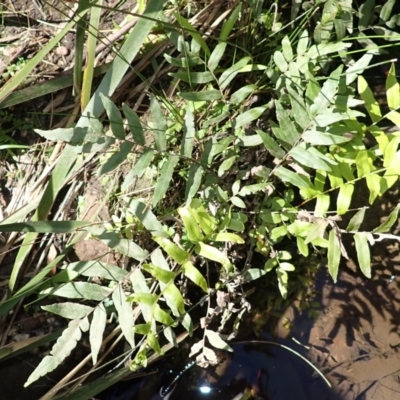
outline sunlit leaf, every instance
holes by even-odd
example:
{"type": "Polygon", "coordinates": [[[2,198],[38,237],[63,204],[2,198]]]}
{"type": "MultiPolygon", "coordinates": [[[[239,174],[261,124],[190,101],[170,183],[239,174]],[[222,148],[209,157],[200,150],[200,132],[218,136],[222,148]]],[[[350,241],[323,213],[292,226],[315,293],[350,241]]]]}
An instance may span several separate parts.
{"type": "Polygon", "coordinates": [[[134,321],[131,303],[128,302],[124,292],[120,285],[113,291],[112,297],[115,307],[117,311],[119,320],[119,324],[123,333],[125,338],[132,348],[136,347],[135,346],[134,331],[133,332],[134,321]]]}
{"type": "Polygon", "coordinates": [[[168,239],[161,237],[157,237],[153,239],[164,249],[164,251],[171,257],[179,264],[183,264],[190,256],[189,253],[179,247],[168,239]]]}
{"type": "Polygon", "coordinates": [[[129,210],[132,211],[135,216],[139,219],[146,229],[154,235],[167,237],[164,229],[162,224],[157,220],[157,218],[147,205],[140,201],[133,199],[129,204],[129,210]]]}
{"type": "Polygon", "coordinates": [[[196,245],[195,249],[196,253],[201,256],[206,258],[207,259],[215,261],[222,264],[224,266],[228,266],[230,268],[231,264],[227,256],[222,253],[221,251],[214,247],[210,245],[206,244],[202,242],[200,242],[196,245]]]}
{"type": "Polygon", "coordinates": [[[338,271],[341,255],[339,240],[336,235],[334,230],[332,229],[329,234],[328,258],[328,270],[335,284],[337,281],[338,271]]]}
{"type": "Polygon", "coordinates": [[[252,57],[243,57],[243,58],[227,69],[222,73],[219,79],[219,83],[221,90],[223,90],[227,88],[230,83],[244,66],[245,66],[250,62],[251,58],[252,57]]]}
{"type": "Polygon", "coordinates": [[[390,214],[386,221],[384,222],[372,231],[374,233],[383,233],[388,232],[393,225],[398,221],[398,214],[400,210],[400,203],[398,203],[395,208],[390,214]]]}
{"type": "Polygon", "coordinates": [[[242,244],[245,243],[243,239],[239,236],[235,234],[227,232],[219,232],[221,233],[217,233],[210,238],[212,241],[221,242],[229,242],[242,244]]]}
{"type": "Polygon", "coordinates": [[[197,285],[203,289],[207,294],[208,291],[208,286],[206,281],[204,277],[196,267],[189,261],[183,265],[183,271],[184,275],[197,285]]]}
{"type": "Polygon", "coordinates": [[[211,345],[216,348],[228,351],[233,351],[233,349],[223,340],[222,339],[218,333],[208,329],[205,329],[205,334],[211,345]]]}
{"type": "Polygon", "coordinates": [[[387,76],[386,83],[386,93],[388,105],[391,110],[395,110],[399,108],[400,106],[400,86],[398,82],[397,83],[395,63],[392,63],[391,67],[387,76]]]}
{"type": "Polygon", "coordinates": [[[175,278],[175,273],[171,271],[169,271],[159,267],[152,264],[143,264],[142,267],[144,270],[148,272],[159,281],[164,283],[166,284],[174,280],[175,278]]]}
{"type": "Polygon", "coordinates": [[[123,111],[128,123],[134,141],[138,144],[144,146],[145,144],[145,138],[143,129],[140,120],[135,111],[130,108],[125,104],[123,102],[122,107],[123,111]]]}
{"type": "Polygon", "coordinates": [[[247,283],[255,280],[260,278],[266,274],[266,271],[262,269],[256,268],[252,268],[245,271],[242,276],[245,284],[246,283],[247,283]]]}
{"type": "Polygon", "coordinates": [[[82,332],[86,332],[89,328],[89,323],[87,318],[82,319],[77,319],[73,320],[69,323],[68,328],[64,330],[62,336],[59,338],[51,351],[51,355],[44,357],[40,363],[29,377],[24,385],[25,388],[40,378],[53,370],[64,361],[65,358],[69,356],[72,350],[76,347],[77,343],[82,337],[82,332]]]}
{"type": "Polygon", "coordinates": [[[382,115],[379,104],[376,100],[373,93],[369,87],[367,82],[363,76],[359,75],[358,78],[358,91],[362,100],[364,101],[366,109],[373,123],[374,122],[378,122],[382,117],[382,115]]]}
{"type": "Polygon", "coordinates": [[[61,316],[68,319],[73,319],[82,318],[88,315],[93,309],[93,307],[88,306],[81,304],[69,302],[63,303],[57,303],[50,305],[41,306],[42,309],[61,316]]]}
{"type": "Polygon", "coordinates": [[[125,139],[125,134],[123,122],[121,115],[117,107],[111,100],[101,93],[100,92],[100,97],[107,114],[112,132],[115,137],[122,140],[125,139]]]}
{"type": "Polygon", "coordinates": [[[179,161],[179,157],[175,155],[170,155],[168,159],[163,165],[160,171],[155,188],[153,198],[153,207],[155,207],[164,196],[170,186],[174,171],[176,166],[179,161]]]}
{"type": "Polygon", "coordinates": [[[154,308],[153,309],[153,315],[155,319],[155,320],[159,322],[165,326],[168,326],[173,325],[175,321],[173,319],[166,311],[162,310],[158,304],[155,304],[154,308]]]}
{"type": "Polygon", "coordinates": [[[188,238],[191,242],[196,243],[204,239],[204,237],[196,220],[194,215],[191,213],[191,209],[188,207],[182,207],[178,209],[178,212],[181,217],[188,236],[188,238]]]}
{"type": "Polygon", "coordinates": [[[86,282],[70,282],[59,286],[55,288],[46,289],[40,292],[41,295],[50,295],[57,296],[74,299],[81,299],[101,301],[111,293],[111,289],[92,283],[86,282]]]}
{"type": "Polygon", "coordinates": [[[304,141],[313,145],[328,145],[339,144],[347,142],[351,140],[351,137],[348,137],[331,134],[326,132],[314,131],[309,130],[303,133],[302,137],[304,141]]]}
{"type": "Polygon", "coordinates": [[[302,188],[308,188],[312,185],[306,181],[308,180],[302,178],[301,175],[295,173],[282,166],[279,166],[279,167],[275,169],[274,174],[279,177],[282,181],[291,183],[292,184],[297,187],[302,188]]]}
{"type": "Polygon", "coordinates": [[[368,238],[366,233],[357,232],[354,236],[355,244],[359,266],[364,275],[368,278],[371,278],[371,259],[369,246],[368,242],[368,238]]]}
{"type": "Polygon", "coordinates": [[[315,116],[324,113],[329,106],[333,100],[337,92],[338,88],[340,75],[342,74],[343,66],[341,65],[331,73],[329,77],[323,85],[321,90],[311,106],[310,109],[311,114],[315,116]]]}
{"type": "Polygon", "coordinates": [[[151,118],[151,122],[150,124],[153,132],[154,138],[155,149],[159,151],[165,151],[167,147],[166,131],[167,127],[167,122],[162,110],[161,106],[155,97],[152,97],[150,102],[151,118]]]}
{"type": "Polygon", "coordinates": [[[351,231],[358,231],[361,225],[364,220],[365,213],[366,209],[366,207],[362,207],[351,219],[346,229],[346,231],[350,232],[351,231]]]}
{"type": "Polygon", "coordinates": [[[346,214],[350,206],[354,189],[354,184],[351,183],[347,183],[340,186],[339,193],[337,199],[337,211],[338,215],[342,215],[346,214]]]}
{"type": "Polygon", "coordinates": [[[103,302],[97,305],[94,311],[89,333],[89,340],[91,349],[92,361],[94,366],[97,362],[98,355],[102,344],[103,338],[103,333],[105,329],[106,325],[107,314],[103,302]]]}
{"type": "Polygon", "coordinates": [[[221,92],[219,90],[213,89],[209,90],[197,92],[178,92],[178,95],[184,99],[190,101],[209,101],[218,100],[222,98],[221,92]]]}

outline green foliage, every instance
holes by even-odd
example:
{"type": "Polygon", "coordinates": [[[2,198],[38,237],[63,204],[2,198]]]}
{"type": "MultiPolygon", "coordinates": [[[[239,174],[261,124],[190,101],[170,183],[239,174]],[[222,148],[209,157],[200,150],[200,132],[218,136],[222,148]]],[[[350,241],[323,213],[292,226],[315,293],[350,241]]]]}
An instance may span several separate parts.
{"type": "MultiPolygon", "coordinates": [[[[169,75],[177,87],[177,95],[172,101],[155,94],[151,97],[147,124],[125,104],[120,107],[100,91],[94,99],[97,117],[104,106],[109,122],[101,122],[90,112],[88,121],[74,127],[35,132],[47,139],[68,142],[71,153],[82,157],[107,150],[97,173],[107,177],[135,154],[135,162],[121,186],[122,198],[134,180],[152,171],[154,191],[151,198],[131,197],[124,204],[123,217],[114,218],[113,224],[90,226],[85,222],[36,222],[0,225],[0,231],[65,232],[78,228],[83,229],[115,251],[135,260],[131,271],[95,262],[67,264],[59,274],[34,288],[28,287],[20,295],[37,292],[40,296],[84,300],[87,304],[69,301],[43,306],[45,310],[72,320],[52,350],[28,380],[29,384],[58,366],[76,345],[82,334],[88,331],[93,363],[97,362],[109,314],[116,313],[121,331],[132,350],[131,369],[135,370],[148,364],[150,353],[164,354],[163,343],[177,346],[179,331],[192,334],[195,324],[186,301],[185,285],[204,295],[201,301],[209,301],[217,293],[218,312],[210,306],[202,322],[203,339],[193,345],[191,353],[201,365],[214,363],[214,348],[230,350],[224,332],[226,321],[235,314],[233,338],[247,306],[245,295],[234,288],[261,279],[271,279],[285,299],[298,288],[294,282],[297,276],[304,278],[298,259],[318,254],[336,282],[342,257],[348,258],[342,236],[346,235],[354,239],[360,269],[367,278],[372,277],[370,247],[378,240],[394,237],[388,233],[398,218],[398,205],[385,222],[368,233],[361,228],[368,213],[367,204],[352,215],[355,194],[364,181],[368,191],[368,203],[372,204],[398,182],[400,173],[399,132],[385,133],[378,124],[387,119],[400,127],[400,87],[393,64],[386,78],[387,114],[382,110],[362,73],[370,66],[379,48],[363,32],[370,27],[376,32],[383,32],[389,42],[397,38],[391,0],[373,14],[374,2],[363,2],[356,21],[351,1],[327,0],[318,8],[310,8],[312,3],[303,4],[305,17],[310,19],[309,28],[286,29],[273,12],[253,5],[251,27],[261,27],[271,47],[261,55],[232,42],[239,32],[244,16],[241,4],[235,8],[225,22],[215,42],[211,42],[176,11],[177,30],[167,36],[175,48],[174,57],[164,53],[165,61],[174,69],[169,75]],[[367,44],[366,53],[357,60],[352,58],[350,36],[361,45],[367,44]],[[220,299],[233,293],[241,298],[240,306],[220,299]],[[366,136],[373,136],[373,143],[367,145],[366,136]],[[346,216],[350,221],[346,227],[341,223],[346,216]],[[371,121],[364,123],[364,109],[371,121]]],[[[5,313],[20,297],[16,296],[13,302],[5,303],[0,310],[5,313]]],[[[300,11],[298,1],[291,11],[294,19],[300,11]]]]}

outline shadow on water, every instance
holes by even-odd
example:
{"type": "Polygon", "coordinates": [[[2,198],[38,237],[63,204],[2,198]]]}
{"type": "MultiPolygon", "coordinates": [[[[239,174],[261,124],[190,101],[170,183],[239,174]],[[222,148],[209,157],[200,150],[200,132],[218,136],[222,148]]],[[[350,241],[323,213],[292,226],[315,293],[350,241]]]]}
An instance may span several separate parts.
{"type": "MultiPolygon", "coordinates": [[[[283,318],[290,321],[292,328],[290,332],[280,331],[281,337],[297,339],[301,343],[309,347],[303,354],[319,368],[329,380],[341,400],[400,400],[400,241],[378,241],[371,247],[372,265],[372,278],[368,279],[362,274],[356,260],[357,255],[350,237],[345,245],[351,259],[340,267],[337,283],[334,284],[325,267],[321,268],[314,284],[319,297],[315,299],[320,305],[317,319],[310,318],[307,311],[302,311],[294,304],[287,309],[283,318]]],[[[385,199],[373,206],[367,213],[367,217],[360,230],[370,232],[382,222],[382,218],[388,215],[398,202],[399,196],[398,186],[391,194],[385,195],[385,199]]],[[[398,220],[391,230],[395,235],[399,235],[400,224],[398,220]]]]}

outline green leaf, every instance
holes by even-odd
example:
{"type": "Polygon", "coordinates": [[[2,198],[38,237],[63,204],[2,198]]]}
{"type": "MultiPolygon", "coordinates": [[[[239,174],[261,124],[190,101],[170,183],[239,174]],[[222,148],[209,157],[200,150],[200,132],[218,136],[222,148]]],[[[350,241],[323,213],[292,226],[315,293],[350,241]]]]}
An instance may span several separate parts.
{"type": "Polygon", "coordinates": [[[230,14],[228,18],[224,23],[221,29],[221,32],[219,38],[222,41],[226,41],[240,15],[240,14],[242,7],[242,3],[239,3],[236,7],[230,14]]]}
{"type": "Polygon", "coordinates": [[[233,350],[225,341],[221,339],[220,335],[218,333],[208,329],[205,329],[205,334],[208,340],[212,346],[218,349],[229,351],[233,352],[233,350]]]}
{"type": "Polygon", "coordinates": [[[297,244],[297,248],[301,255],[305,256],[303,257],[308,257],[309,255],[309,249],[305,241],[302,237],[297,237],[296,240],[297,244]]]}
{"type": "Polygon", "coordinates": [[[238,157],[239,156],[233,156],[224,160],[220,165],[218,169],[218,176],[221,177],[226,171],[230,170],[235,161],[238,157]]]}
{"type": "Polygon", "coordinates": [[[210,240],[218,242],[228,242],[235,243],[244,244],[245,242],[241,237],[235,234],[226,232],[221,232],[215,234],[210,237],[210,240]]]}
{"type": "Polygon", "coordinates": [[[189,21],[184,18],[179,12],[175,12],[173,13],[179,25],[183,28],[184,28],[187,33],[192,36],[193,40],[202,48],[204,52],[207,57],[210,57],[210,51],[205,41],[202,37],[202,36],[189,21]]]}
{"type": "Polygon", "coordinates": [[[342,215],[346,214],[350,206],[351,201],[354,190],[354,184],[350,183],[346,183],[342,185],[341,184],[337,200],[337,211],[338,215],[342,215]]]}
{"type": "Polygon", "coordinates": [[[184,72],[178,72],[174,73],[169,73],[169,75],[184,82],[192,84],[204,84],[209,82],[214,81],[214,77],[212,73],[210,72],[190,72],[192,73],[184,72]]]}
{"type": "Polygon", "coordinates": [[[166,136],[167,122],[160,105],[156,98],[153,96],[151,99],[150,103],[151,117],[151,121],[150,125],[154,136],[155,149],[159,151],[165,151],[167,148],[167,141],[166,136]]]}
{"type": "Polygon", "coordinates": [[[163,283],[167,284],[175,279],[175,273],[171,271],[169,271],[159,267],[152,264],[143,264],[142,267],[144,270],[148,272],[159,281],[163,283]]]}
{"type": "Polygon", "coordinates": [[[307,150],[302,146],[297,146],[289,151],[289,155],[298,162],[303,165],[317,170],[317,169],[327,171],[331,171],[331,168],[321,159],[312,153],[307,150]]]}
{"type": "Polygon", "coordinates": [[[159,322],[165,326],[169,326],[174,324],[175,322],[171,316],[168,313],[161,309],[159,305],[157,304],[156,303],[153,309],[153,315],[155,319],[155,320],[159,322]]]}
{"type": "Polygon", "coordinates": [[[304,178],[300,175],[285,168],[286,167],[279,166],[279,167],[275,169],[274,174],[275,175],[279,177],[282,181],[291,183],[292,184],[297,187],[302,188],[310,188],[311,184],[304,178]]]}
{"type": "Polygon", "coordinates": [[[277,67],[279,68],[280,72],[285,73],[288,69],[288,64],[283,54],[279,51],[275,51],[273,57],[273,59],[277,67]]]}
{"type": "Polygon", "coordinates": [[[190,201],[197,193],[200,187],[202,180],[204,172],[204,168],[201,165],[197,164],[191,164],[189,168],[187,186],[186,184],[185,194],[185,198],[186,202],[190,202],[190,201]]]}
{"type": "Polygon", "coordinates": [[[188,236],[188,238],[191,242],[196,243],[204,239],[204,237],[196,220],[194,215],[191,213],[191,209],[188,207],[182,207],[178,209],[178,212],[181,217],[188,236]]]}
{"type": "Polygon", "coordinates": [[[310,108],[310,113],[314,116],[324,113],[330,105],[334,98],[337,92],[339,84],[339,79],[342,73],[343,67],[342,65],[332,72],[326,82],[324,83],[322,88],[317,97],[314,101],[310,108]]]}
{"type": "Polygon", "coordinates": [[[0,223],[0,232],[26,232],[49,233],[68,233],[79,228],[91,225],[92,223],[88,221],[29,221],[21,223],[4,224],[0,223]]]}
{"type": "Polygon", "coordinates": [[[120,113],[116,105],[108,98],[104,94],[100,93],[100,97],[107,114],[109,120],[112,133],[117,138],[122,140],[125,139],[125,134],[123,121],[120,113]]]}
{"type": "Polygon", "coordinates": [[[98,171],[98,176],[101,176],[105,174],[109,173],[115,169],[124,162],[126,161],[134,145],[132,142],[125,141],[120,144],[119,150],[112,154],[103,165],[101,165],[98,171]]]}
{"type": "Polygon", "coordinates": [[[351,219],[346,229],[346,231],[350,232],[351,231],[358,231],[361,225],[364,220],[365,213],[366,209],[366,207],[362,207],[351,219]]]}
{"type": "Polygon", "coordinates": [[[292,112],[294,120],[298,123],[301,128],[304,129],[309,128],[311,122],[303,97],[299,95],[299,94],[290,84],[287,88],[290,98],[292,108],[292,112]]]}
{"type": "Polygon", "coordinates": [[[309,38],[307,29],[306,29],[302,31],[299,36],[299,40],[297,46],[297,55],[300,56],[305,54],[307,50],[309,41],[309,38]]]}
{"type": "Polygon", "coordinates": [[[137,200],[133,199],[129,204],[129,209],[140,221],[146,229],[154,235],[167,237],[167,234],[166,234],[162,224],[159,222],[153,212],[143,203],[137,200]]]}
{"type": "MultiPolygon", "coordinates": [[[[145,149],[138,159],[129,174],[132,178],[136,176],[138,176],[138,178],[141,178],[150,164],[153,158],[154,154],[154,150],[150,149],[145,149]]],[[[126,178],[126,181],[128,181],[128,178],[126,178]]]]}
{"type": "Polygon", "coordinates": [[[279,268],[277,268],[276,271],[278,281],[278,285],[282,298],[285,299],[287,298],[288,290],[288,275],[286,271],[282,270],[279,268]]]}
{"type": "Polygon", "coordinates": [[[336,235],[334,230],[332,229],[329,234],[328,258],[328,270],[335,284],[337,281],[338,271],[341,255],[339,240],[336,235]]]}
{"type": "Polygon", "coordinates": [[[148,323],[144,324],[137,324],[133,327],[133,331],[141,335],[146,335],[150,332],[151,328],[150,324],[148,323]]]}
{"type": "Polygon", "coordinates": [[[184,300],[180,291],[172,282],[166,286],[162,288],[163,295],[168,306],[176,317],[179,317],[185,313],[184,304],[184,300]]]}
{"type": "Polygon", "coordinates": [[[375,5],[375,0],[367,0],[361,4],[359,15],[360,13],[358,26],[360,31],[362,31],[366,29],[370,24],[371,18],[373,14],[373,10],[375,5]]]}
{"type": "Polygon", "coordinates": [[[178,92],[178,95],[184,99],[190,101],[196,102],[203,101],[207,101],[220,100],[222,97],[220,90],[212,89],[210,90],[203,91],[197,92],[178,92]]]}
{"type": "Polygon", "coordinates": [[[400,204],[399,202],[393,211],[392,211],[386,221],[384,222],[372,231],[374,233],[384,233],[389,231],[390,229],[394,224],[394,223],[398,221],[398,215],[400,208],[400,204]]]}
{"type": "Polygon", "coordinates": [[[329,145],[345,143],[350,141],[352,137],[346,137],[318,131],[312,131],[310,130],[303,133],[302,137],[305,142],[309,143],[314,146],[319,145],[329,145]]]}
{"type": "Polygon", "coordinates": [[[271,185],[271,183],[267,182],[263,182],[265,183],[259,183],[245,186],[240,189],[239,194],[241,196],[245,196],[250,195],[256,193],[260,191],[264,191],[265,189],[271,185]]]}
{"type": "Polygon", "coordinates": [[[142,293],[138,292],[133,294],[128,296],[127,299],[129,302],[133,302],[140,303],[150,306],[154,306],[157,303],[159,296],[156,294],[145,292],[142,293]]]}
{"type": "Polygon", "coordinates": [[[76,303],[68,302],[63,303],[57,303],[50,305],[41,306],[42,309],[61,316],[64,318],[71,319],[83,318],[93,311],[93,307],[88,306],[76,303]]]}
{"type": "Polygon", "coordinates": [[[92,283],[86,282],[70,282],[59,286],[55,288],[49,288],[41,291],[40,294],[43,295],[50,295],[63,297],[67,298],[92,300],[101,301],[109,295],[111,294],[111,289],[92,283]]]}
{"type": "Polygon", "coordinates": [[[193,199],[190,204],[191,211],[200,227],[207,236],[213,233],[217,227],[217,222],[214,217],[210,216],[199,199],[193,199]]]}
{"type": "Polygon", "coordinates": [[[61,268],[67,271],[67,274],[72,273],[77,274],[73,276],[82,275],[88,277],[98,277],[109,280],[118,282],[119,281],[124,280],[129,272],[113,265],[109,264],[103,263],[97,260],[92,261],[81,261],[61,266],[61,268]]]}
{"type": "Polygon", "coordinates": [[[76,319],[70,322],[68,326],[64,331],[61,337],[57,341],[52,350],[51,355],[45,356],[29,377],[24,385],[26,387],[48,373],[52,371],[65,360],[65,358],[69,356],[72,350],[76,347],[77,343],[82,337],[82,332],[86,332],[90,326],[87,318],[82,319],[76,319]]]}
{"type": "Polygon", "coordinates": [[[245,284],[260,278],[266,274],[266,271],[262,269],[256,268],[252,268],[245,271],[242,276],[245,284]]]}
{"type": "Polygon", "coordinates": [[[386,92],[389,109],[394,110],[398,109],[400,106],[400,86],[398,82],[397,83],[395,63],[392,63],[386,80],[386,92]]]}
{"type": "Polygon", "coordinates": [[[231,264],[227,256],[222,253],[221,251],[214,247],[209,245],[202,242],[200,242],[196,245],[195,249],[196,253],[201,256],[206,258],[207,259],[215,261],[222,264],[225,267],[231,267],[231,264]]]}
{"type": "Polygon", "coordinates": [[[359,75],[358,80],[358,91],[362,100],[364,101],[366,109],[371,119],[374,123],[379,121],[382,117],[382,115],[379,104],[376,100],[373,93],[369,87],[367,82],[363,76],[359,75]]]}
{"type": "Polygon", "coordinates": [[[186,109],[184,123],[185,121],[184,127],[184,131],[181,148],[181,154],[186,157],[190,158],[192,155],[194,139],[195,139],[195,133],[194,116],[190,106],[189,105],[186,109]]]}
{"type": "Polygon", "coordinates": [[[259,118],[269,107],[270,106],[266,105],[264,106],[256,107],[244,112],[237,117],[232,121],[232,125],[234,129],[238,129],[242,127],[259,118]]]}
{"type": "Polygon", "coordinates": [[[313,221],[312,225],[308,230],[307,236],[305,240],[305,244],[312,243],[315,239],[324,237],[326,228],[328,226],[328,222],[326,219],[322,218],[317,218],[317,219],[313,221]]]}
{"type": "Polygon", "coordinates": [[[189,261],[187,261],[183,266],[183,271],[184,275],[201,288],[207,293],[208,293],[208,286],[206,281],[204,277],[196,267],[189,261]]]}
{"type": "Polygon", "coordinates": [[[143,261],[147,258],[148,254],[149,254],[147,250],[143,250],[142,248],[132,241],[127,239],[121,238],[118,233],[112,232],[104,232],[97,236],[103,243],[104,243],[109,247],[120,253],[129,257],[133,258],[138,261],[143,261]]]}
{"type": "Polygon", "coordinates": [[[273,138],[268,134],[260,130],[256,130],[256,132],[261,138],[263,142],[265,147],[271,155],[279,159],[280,160],[284,158],[286,153],[285,152],[273,138]]]}
{"type": "Polygon", "coordinates": [[[171,64],[174,66],[185,69],[188,69],[197,65],[203,64],[203,63],[202,59],[198,56],[193,54],[188,54],[184,57],[175,58],[170,56],[169,54],[163,54],[163,55],[166,60],[171,64]]]}
{"type": "Polygon", "coordinates": [[[162,355],[164,354],[159,344],[158,340],[154,334],[154,333],[150,331],[147,336],[147,342],[148,344],[157,354],[162,355]]]}
{"type": "Polygon", "coordinates": [[[171,155],[168,159],[163,165],[160,171],[160,173],[155,187],[152,206],[155,207],[159,202],[163,198],[167,191],[171,182],[175,168],[179,161],[179,156],[171,155]]]}
{"type": "Polygon", "coordinates": [[[293,51],[292,49],[290,40],[288,36],[285,36],[282,41],[282,50],[284,57],[288,63],[289,62],[293,59],[293,51]]]}
{"type": "Polygon", "coordinates": [[[181,265],[187,261],[190,256],[189,253],[179,247],[168,239],[161,237],[155,237],[154,239],[164,250],[171,258],[179,264],[181,265]]]}
{"type": "Polygon", "coordinates": [[[246,208],[246,205],[244,201],[238,197],[236,196],[234,196],[230,198],[230,201],[237,207],[242,208],[246,208]]]}
{"type": "Polygon", "coordinates": [[[103,303],[100,303],[95,309],[94,311],[89,333],[89,339],[93,364],[94,366],[97,362],[98,355],[103,341],[103,334],[106,326],[107,314],[103,303]]]}
{"type": "Polygon", "coordinates": [[[122,107],[123,111],[128,123],[134,142],[142,146],[146,145],[145,144],[145,138],[143,129],[140,120],[135,111],[130,108],[124,103],[123,102],[122,107]]]}
{"type": "Polygon", "coordinates": [[[246,99],[253,93],[257,90],[257,86],[255,84],[251,84],[242,87],[233,93],[230,98],[230,103],[236,105],[243,103],[245,99],[246,99]]]}
{"type": "Polygon", "coordinates": [[[220,89],[223,90],[227,88],[230,83],[236,76],[244,66],[245,66],[250,62],[251,58],[252,57],[244,57],[222,73],[218,81],[219,81],[220,89]]]}
{"type": "Polygon", "coordinates": [[[251,147],[258,146],[263,142],[260,136],[261,135],[245,135],[247,136],[242,136],[238,138],[238,142],[239,146],[246,147],[251,147]]]}
{"type": "Polygon", "coordinates": [[[287,112],[278,100],[275,100],[276,112],[277,118],[279,122],[281,130],[280,131],[272,130],[277,138],[282,141],[286,144],[293,146],[298,140],[300,136],[295,125],[291,120],[287,112]],[[279,137],[277,136],[276,132],[280,132],[279,137]]]}
{"type": "Polygon", "coordinates": [[[124,292],[120,285],[114,291],[112,295],[112,299],[115,307],[118,314],[119,324],[126,340],[130,344],[131,348],[135,348],[135,343],[133,327],[134,325],[134,319],[131,304],[128,302],[124,292]]]}
{"type": "Polygon", "coordinates": [[[363,273],[367,278],[371,278],[371,259],[367,233],[357,232],[354,236],[357,255],[358,261],[360,268],[363,273]]]}
{"type": "Polygon", "coordinates": [[[396,0],[387,0],[381,9],[380,14],[380,19],[386,22],[388,21],[392,12],[392,10],[396,2],[396,0]]]}

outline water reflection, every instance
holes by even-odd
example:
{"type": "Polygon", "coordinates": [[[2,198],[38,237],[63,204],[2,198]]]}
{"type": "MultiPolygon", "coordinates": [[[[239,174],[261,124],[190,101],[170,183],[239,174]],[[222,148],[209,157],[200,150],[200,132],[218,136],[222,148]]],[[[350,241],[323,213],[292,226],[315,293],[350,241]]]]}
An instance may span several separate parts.
{"type": "Polygon", "coordinates": [[[245,342],[232,345],[234,352],[219,352],[219,362],[217,366],[204,369],[189,363],[170,366],[166,366],[164,371],[160,370],[159,375],[140,383],[140,388],[136,388],[136,393],[128,393],[126,389],[121,389],[119,393],[115,393],[107,400],[179,400],[183,399],[198,400],[292,400],[329,400],[335,398],[324,380],[304,361],[286,349],[263,342],[245,342]],[[171,370],[178,371],[171,374],[171,370]]]}

